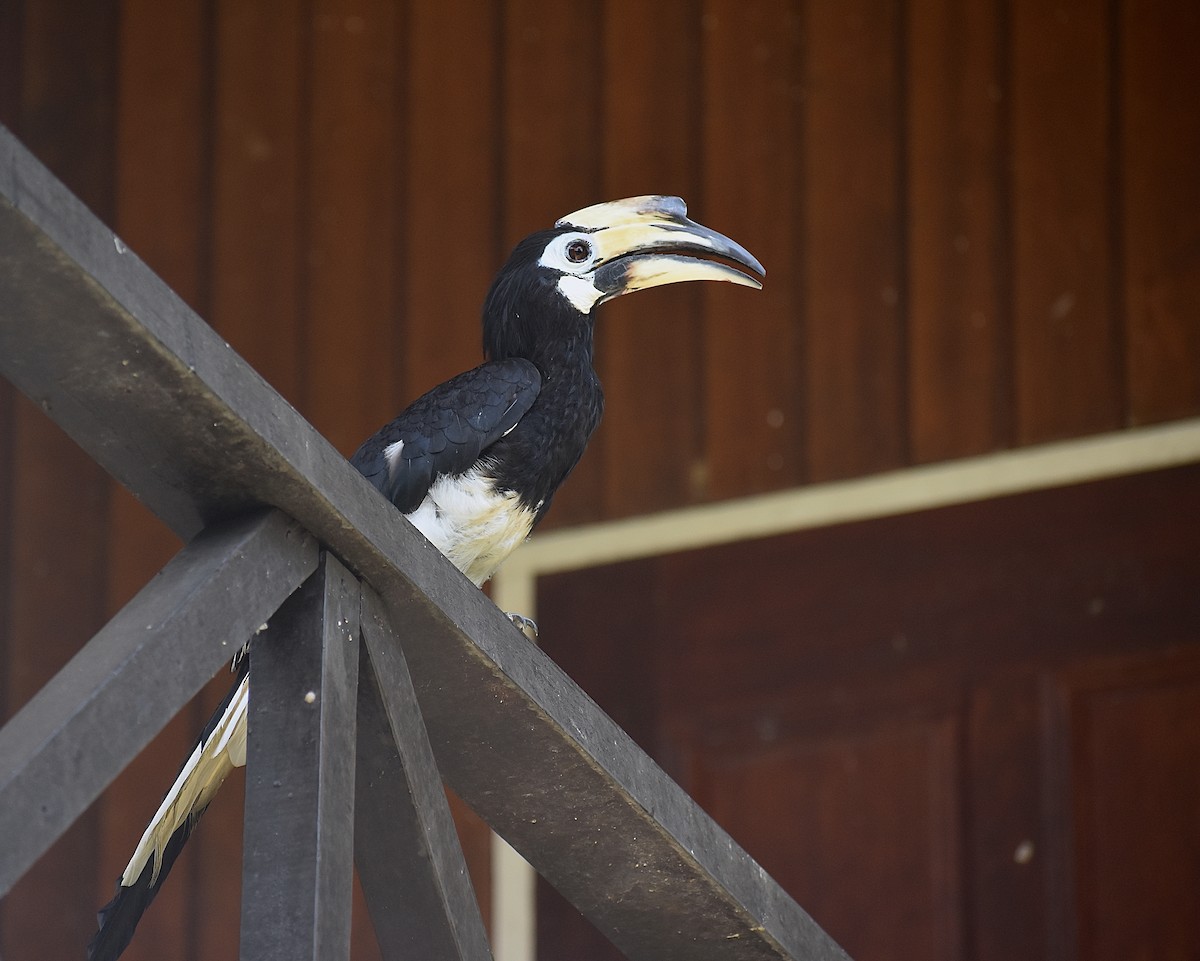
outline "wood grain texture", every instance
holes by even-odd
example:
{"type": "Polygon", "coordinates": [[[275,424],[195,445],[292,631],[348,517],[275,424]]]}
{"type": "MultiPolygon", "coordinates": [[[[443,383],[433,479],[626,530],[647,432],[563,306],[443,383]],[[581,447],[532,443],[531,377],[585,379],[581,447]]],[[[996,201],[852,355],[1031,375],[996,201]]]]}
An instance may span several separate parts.
{"type": "MultiPolygon", "coordinates": [[[[701,430],[706,386],[702,362],[703,326],[699,285],[689,284],[624,297],[602,308],[597,328],[597,364],[607,397],[602,435],[614,441],[602,444],[604,515],[610,517],[644,513],[697,500],[704,492],[697,479],[704,469],[701,430]]],[[[604,133],[599,147],[603,157],[603,195],[609,199],[655,193],[683,196],[695,218],[707,224],[712,219],[701,194],[699,118],[702,81],[700,51],[700,3],[648,4],[628,0],[606,3],[603,26],[603,93],[604,133]]]]}
{"type": "Polygon", "coordinates": [[[1200,405],[1200,325],[1196,312],[1200,303],[1200,186],[1195,175],[1195,162],[1200,153],[1200,119],[1190,94],[1200,83],[1200,61],[1193,54],[1191,42],[1200,32],[1200,7],[1163,0],[1140,0],[1120,4],[1119,78],[1120,142],[1116,158],[1121,166],[1120,203],[1125,307],[1126,367],[1129,386],[1129,421],[1139,424],[1195,414],[1200,405]]]}
{"type": "Polygon", "coordinates": [[[959,860],[957,731],[954,717],[936,717],[918,721],[881,720],[879,726],[796,740],[755,738],[758,743],[732,742],[706,753],[697,763],[694,790],[699,801],[842,943],[851,957],[883,957],[903,946],[903,956],[954,961],[960,957],[957,894],[961,889],[959,860]]]}
{"type": "Polygon", "coordinates": [[[808,92],[804,102],[806,383],[808,478],[826,480],[896,467],[907,461],[907,390],[904,345],[908,294],[903,246],[904,60],[900,41],[901,7],[899,3],[856,2],[847,4],[812,4],[807,10],[808,92]]]}
{"type": "Polygon", "coordinates": [[[1071,821],[1078,860],[1073,874],[1079,914],[1075,919],[1079,956],[1101,960],[1137,957],[1189,957],[1200,951],[1200,931],[1195,923],[1191,894],[1200,882],[1200,867],[1195,856],[1200,840],[1195,812],[1200,805],[1200,735],[1195,722],[1200,713],[1200,648],[1191,646],[1103,662],[1063,671],[1055,685],[1066,709],[1071,761],[1071,821]]]}
{"type": "Polygon", "coordinates": [[[911,460],[929,462],[985,452],[1011,444],[1011,321],[1008,284],[1004,110],[1002,104],[1007,95],[1000,3],[963,3],[947,0],[912,0],[907,5],[905,29],[908,58],[906,163],[907,181],[908,331],[911,460]]]}
{"type": "Polygon", "coordinates": [[[704,66],[703,117],[704,222],[739,240],[756,254],[769,272],[762,293],[710,283],[701,289],[704,306],[704,462],[696,483],[707,499],[792,486],[805,477],[804,431],[811,426],[811,409],[805,405],[804,384],[810,375],[811,315],[801,301],[802,275],[809,257],[800,192],[808,186],[801,119],[807,93],[803,76],[802,23],[799,4],[713,2],[704,4],[702,54],[704,66]]]}
{"type": "Polygon", "coordinates": [[[303,343],[304,357],[298,361],[297,374],[302,377],[305,416],[347,456],[392,415],[396,403],[400,331],[396,323],[400,283],[397,209],[400,125],[398,109],[401,36],[398,5],[387,0],[319,0],[311,6],[303,81],[307,95],[299,121],[303,126],[303,194],[295,200],[306,225],[301,254],[300,329],[293,335],[303,343]]]}
{"type": "MultiPolygon", "coordinates": [[[[494,274],[508,254],[509,243],[501,237],[503,88],[502,5],[457,2],[441,4],[410,3],[406,20],[404,125],[403,250],[403,377],[405,402],[482,360],[479,320],[483,301],[494,274]]],[[[529,230],[541,224],[530,220],[529,230]]]]}
{"type": "Polygon", "coordinates": [[[217,0],[215,10],[212,272],[209,319],[243,357],[294,405],[303,405],[302,350],[297,328],[302,306],[307,211],[299,207],[305,166],[308,24],[299,0],[276,3],[243,3],[236,0],[217,0]]]}
{"type": "Polygon", "coordinates": [[[1122,346],[1113,298],[1114,254],[1112,124],[1110,86],[1113,82],[1112,25],[1106,5],[1074,0],[1053,6],[1026,0],[1016,0],[1012,7],[1012,41],[1013,299],[1017,358],[1015,373],[1017,437],[1026,444],[1120,427],[1123,420],[1124,387],[1120,361],[1122,346]]]}

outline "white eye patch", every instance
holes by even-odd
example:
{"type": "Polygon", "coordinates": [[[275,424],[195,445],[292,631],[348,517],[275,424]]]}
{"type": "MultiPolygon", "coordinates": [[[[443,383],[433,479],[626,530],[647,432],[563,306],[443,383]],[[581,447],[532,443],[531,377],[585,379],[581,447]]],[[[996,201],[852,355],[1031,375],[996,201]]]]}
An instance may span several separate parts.
{"type": "Polygon", "coordinates": [[[539,265],[568,275],[580,276],[590,271],[595,265],[598,258],[598,250],[591,236],[582,232],[572,232],[555,237],[547,246],[538,261],[539,265]]]}

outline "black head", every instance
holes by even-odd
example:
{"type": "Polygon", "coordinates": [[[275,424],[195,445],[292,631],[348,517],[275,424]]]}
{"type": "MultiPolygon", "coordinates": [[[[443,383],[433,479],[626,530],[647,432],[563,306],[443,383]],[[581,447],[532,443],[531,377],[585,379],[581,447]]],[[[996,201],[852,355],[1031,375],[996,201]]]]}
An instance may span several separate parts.
{"type": "Polygon", "coordinates": [[[688,219],[684,202],[677,197],[645,196],[595,205],[565,216],[551,229],[532,234],[519,242],[494,282],[484,304],[484,350],[491,359],[522,355],[535,360],[551,344],[560,353],[564,344],[585,348],[590,356],[593,311],[599,305],[622,294],[661,285],[694,280],[720,280],[758,288],[765,269],[747,250],[728,238],[688,219]],[[700,258],[694,254],[726,258],[738,267],[716,260],[700,258]]]}

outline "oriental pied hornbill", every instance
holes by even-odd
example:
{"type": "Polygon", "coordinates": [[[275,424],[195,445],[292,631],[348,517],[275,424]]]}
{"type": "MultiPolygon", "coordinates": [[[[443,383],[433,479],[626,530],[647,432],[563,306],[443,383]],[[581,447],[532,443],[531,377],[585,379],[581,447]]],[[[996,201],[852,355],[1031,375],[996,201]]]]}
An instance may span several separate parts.
{"type": "MultiPolygon", "coordinates": [[[[430,390],[362,445],[350,461],[476,586],[488,580],[507,556],[524,541],[547,510],[554,493],[578,461],[602,414],[603,394],[592,364],[594,308],[624,293],[681,281],[717,280],[759,288],[763,266],[739,244],[688,219],[683,201],[676,197],[644,196],[587,207],[520,241],[492,284],[483,308],[483,344],[487,362],[430,390]]],[[[99,914],[100,929],[88,949],[91,961],[112,961],[124,950],[143,911],[150,903],[195,824],[228,773],[245,762],[248,659],[240,659],[238,680],[210,722],[145,832],[121,878],[114,899],[99,914]]]]}

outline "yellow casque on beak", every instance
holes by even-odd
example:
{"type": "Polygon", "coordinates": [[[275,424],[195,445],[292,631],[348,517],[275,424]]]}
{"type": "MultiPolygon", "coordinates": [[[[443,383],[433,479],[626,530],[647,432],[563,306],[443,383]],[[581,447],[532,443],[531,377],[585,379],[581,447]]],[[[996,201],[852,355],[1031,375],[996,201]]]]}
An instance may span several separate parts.
{"type": "Polygon", "coordinates": [[[556,226],[573,227],[588,234],[595,251],[593,283],[604,301],[629,292],[667,284],[697,280],[726,281],[758,289],[765,271],[760,262],[742,246],[724,235],[688,219],[686,204],[678,197],[651,195],[599,204],[582,209],[561,219],[556,226]],[[688,255],[694,253],[725,258],[738,266],[688,255]]]}

